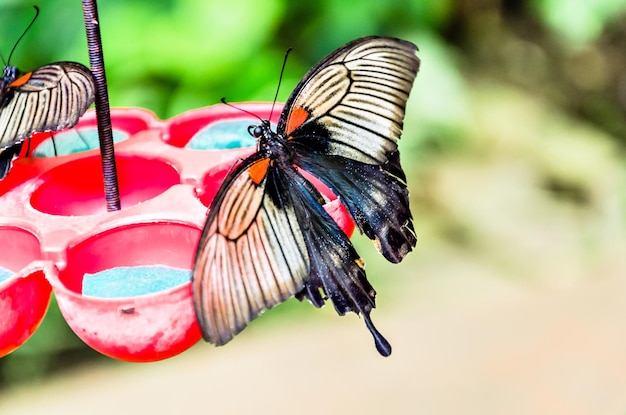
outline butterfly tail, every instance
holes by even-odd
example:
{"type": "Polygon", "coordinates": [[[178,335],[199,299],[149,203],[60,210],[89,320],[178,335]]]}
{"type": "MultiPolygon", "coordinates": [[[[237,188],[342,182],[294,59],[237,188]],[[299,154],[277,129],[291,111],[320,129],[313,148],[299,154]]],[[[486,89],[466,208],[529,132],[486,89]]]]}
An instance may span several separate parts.
{"type": "Polygon", "coordinates": [[[370,314],[375,305],[375,291],[367,279],[363,261],[359,256],[349,239],[326,212],[321,205],[322,196],[300,174],[294,173],[293,179],[299,192],[292,191],[291,194],[301,199],[301,203],[294,205],[310,207],[296,209],[296,215],[301,226],[305,229],[304,236],[310,263],[309,276],[304,289],[295,296],[301,300],[306,298],[317,307],[322,307],[327,299],[331,300],[336,311],[340,316],[352,311],[362,316],[374,338],[377,350],[384,356],[391,354],[391,347],[388,342],[373,325],[370,314]]]}

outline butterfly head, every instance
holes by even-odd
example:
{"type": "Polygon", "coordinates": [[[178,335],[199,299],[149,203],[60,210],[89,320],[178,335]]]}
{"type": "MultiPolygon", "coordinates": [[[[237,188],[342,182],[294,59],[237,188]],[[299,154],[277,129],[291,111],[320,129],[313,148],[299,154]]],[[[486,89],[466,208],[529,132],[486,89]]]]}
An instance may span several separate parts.
{"type": "Polygon", "coordinates": [[[283,136],[271,129],[271,125],[269,120],[264,120],[259,124],[249,126],[248,131],[252,136],[258,140],[257,148],[258,152],[272,159],[277,160],[286,164],[291,164],[292,152],[283,136]]]}
{"type": "Polygon", "coordinates": [[[260,139],[264,134],[264,126],[263,124],[260,124],[256,125],[251,125],[248,127],[248,131],[250,135],[257,139],[260,139]]]}
{"type": "Polygon", "coordinates": [[[248,129],[249,134],[257,140],[257,151],[262,152],[267,152],[267,143],[271,140],[272,132],[268,120],[262,120],[260,124],[252,125],[249,126],[248,129]]]}

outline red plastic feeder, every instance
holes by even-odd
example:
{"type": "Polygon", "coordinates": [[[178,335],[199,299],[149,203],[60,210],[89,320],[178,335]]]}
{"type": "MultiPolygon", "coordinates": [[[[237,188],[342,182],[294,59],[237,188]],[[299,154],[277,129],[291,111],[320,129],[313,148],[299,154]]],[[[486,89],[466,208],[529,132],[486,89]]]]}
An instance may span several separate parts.
{"type": "Polygon", "coordinates": [[[10,279],[0,282],[0,337],[0,357],[4,356],[21,346],[35,331],[43,319],[50,303],[51,295],[51,287],[46,278],[43,270],[44,264],[38,266],[36,261],[14,275],[10,279]]]}
{"type": "MultiPolygon", "coordinates": [[[[4,281],[0,275],[0,357],[16,349],[35,331],[45,314],[53,290],[62,314],[74,332],[89,346],[110,357],[130,361],[153,361],[168,358],[189,348],[201,338],[193,309],[189,277],[197,244],[206,216],[207,208],[224,178],[235,162],[255,151],[255,140],[247,133],[247,125],[259,123],[257,119],[229,106],[217,105],[187,112],[167,121],[157,120],[152,113],[139,109],[113,109],[111,115],[116,143],[115,147],[122,209],[116,212],[106,212],[95,126],[95,112],[89,111],[74,128],[55,135],[59,157],[50,157],[50,134],[35,134],[30,142],[34,156],[16,159],[8,177],[0,183],[0,242],[4,248],[0,252],[0,268],[11,274],[4,281]],[[87,285],[110,273],[121,273],[117,280],[106,282],[109,291],[87,285]]],[[[311,180],[330,201],[325,208],[349,236],[355,227],[344,208],[330,191],[316,180],[311,180]]],[[[245,103],[238,106],[263,118],[270,118],[271,104],[245,103]]]]}

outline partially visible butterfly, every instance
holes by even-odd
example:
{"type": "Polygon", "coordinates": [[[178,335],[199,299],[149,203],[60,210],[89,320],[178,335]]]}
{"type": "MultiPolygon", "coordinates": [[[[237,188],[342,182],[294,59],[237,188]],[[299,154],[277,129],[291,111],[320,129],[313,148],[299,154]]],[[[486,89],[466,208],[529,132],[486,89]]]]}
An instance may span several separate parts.
{"type": "MultiPolygon", "coordinates": [[[[13,157],[19,154],[23,141],[36,132],[56,131],[74,126],[95,99],[95,87],[91,71],[82,64],[73,62],[55,62],[21,75],[16,67],[7,64],[4,68],[0,82],[0,179],[4,178],[9,171],[13,157]]],[[[35,7],[37,14],[26,30],[30,27],[37,17],[39,9],[35,7]]]]}
{"type": "Polygon", "coordinates": [[[366,37],[350,42],[332,53],[309,71],[286,102],[275,133],[266,120],[248,130],[258,141],[257,152],[244,160],[229,173],[211,204],[196,254],[192,278],[194,307],[204,340],[222,346],[261,313],[293,296],[319,307],[329,298],[340,316],[351,311],[362,315],[380,353],[387,357],[391,352],[391,346],[372,324],[370,313],[375,306],[375,291],[366,278],[364,263],[349,240],[323,208],[324,197],[297,169],[303,169],[317,177],[338,196],[361,231],[373,240],[379,251],[391,262],[400,262],[416,243],[405,175],[401,167],[397,144],[402,132],[406,103],[420,64],[415,45],[404,40],[382,37],[366,37]]]}

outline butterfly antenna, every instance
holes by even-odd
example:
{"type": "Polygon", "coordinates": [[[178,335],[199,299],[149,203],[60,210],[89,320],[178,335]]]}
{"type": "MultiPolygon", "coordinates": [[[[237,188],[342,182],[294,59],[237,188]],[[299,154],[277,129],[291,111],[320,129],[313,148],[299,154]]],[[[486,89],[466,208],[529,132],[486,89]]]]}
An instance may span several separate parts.
{"type": "Polygon", "coordinates": [[[25,157],[30,157],[31,143],[31,141],[32,137],[30,137],[25,140],[27,142],[27,146],[25,154],[25,157]]]}
{"type": "Polygon", "coordinates": [[[5,63],[5,65],[8,65],[11,60],[12,55],[16,48],[19,43],[29,30],[32,26],[36,20],[39,14],[39,9],[37,5],[33,6],[35,10],[35,15],[29,24],[21,35],[15,43],[9,55],[8,59],[5,63]]]}
{"type": "Polygon", "coordinates": [[[239,107],[229,103],[226,101],[225,97],[222,97],[220,101],[224,104],[232,108],[236,109],[249,115],[260,120],[262,123],[264,120],[256,114],[239,107]]]}
{"type": "Polygon", "coordinates": [[[285,54],[282,66],[280,73],[278,84],[273,102],[270,114],[270,119],[273,114],[274,108],[277,100],[280,87],[284,73],[288,56],[290,52],[291,52],[293,48],[289,47],[285,53],[285,54]]]}
{"type": "Polygon", "coordinates": [[[50,136],[53,148],[54,156],[56,157],[58,156],[58,152],[57,148],[54,134],[51,131],[50,136]]]}

